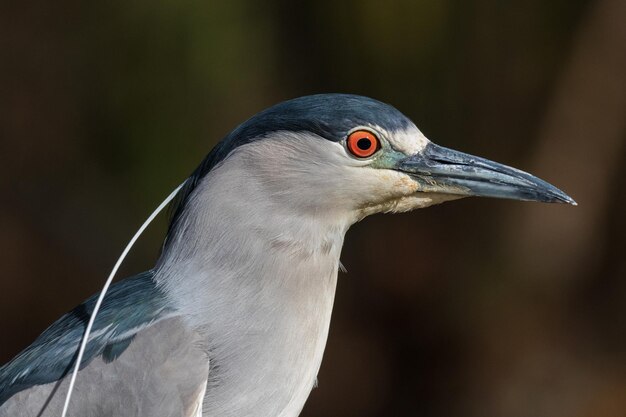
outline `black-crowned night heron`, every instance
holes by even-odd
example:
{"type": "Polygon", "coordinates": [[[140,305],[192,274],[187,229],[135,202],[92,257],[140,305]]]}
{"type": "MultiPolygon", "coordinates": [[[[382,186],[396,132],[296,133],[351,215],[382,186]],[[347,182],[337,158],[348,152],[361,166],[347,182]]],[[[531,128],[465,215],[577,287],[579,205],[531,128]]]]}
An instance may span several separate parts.
{"type": "MultiPolygon", "coordinates": [[[[235,129],[210,152],[182,187],[162,252],[155,268],[112,285],[96,320],[81,365],[68,416],[222,416],[297,417],[315,383],[327,338],[344,235],[351,225],[372,213],[402,212],[468,196],[479,196],[576,204],[559,189],[525,172],[432,144],[399,110],[375,100],[353,95],[328,94],[304,97],[281,103],[259,113],[235,129]]],[[[68,384],[67,378],[95,301],[93,297],[55,322],[33,344],[0,369],[0,416],[60,416],[68,384]]]]}

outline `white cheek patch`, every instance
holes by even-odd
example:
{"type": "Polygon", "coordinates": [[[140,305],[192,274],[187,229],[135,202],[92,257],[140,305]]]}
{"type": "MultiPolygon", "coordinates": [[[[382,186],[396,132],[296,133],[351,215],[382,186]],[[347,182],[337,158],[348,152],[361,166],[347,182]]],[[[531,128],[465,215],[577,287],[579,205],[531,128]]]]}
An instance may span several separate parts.
{"type": "Polygon", "coordinates": [[[410,126],[407,130],[394,132],[392,136],[389,139],[392,146],[397,150],[409,155],[415,154],[421,152],[430,142],[416,126],[410,126]]]}

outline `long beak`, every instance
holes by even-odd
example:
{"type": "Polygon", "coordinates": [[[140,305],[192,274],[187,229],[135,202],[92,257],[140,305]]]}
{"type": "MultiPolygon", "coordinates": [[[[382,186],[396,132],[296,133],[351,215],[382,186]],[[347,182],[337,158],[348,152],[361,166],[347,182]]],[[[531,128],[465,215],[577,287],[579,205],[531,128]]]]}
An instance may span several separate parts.
{"type": "Polygon", "coordinates": [[[482,158],[449,149],[430,143],[421,152],[400,161],[398,169],[410,175],[423,186],[423,191],[443,193],[458,195],[490,197],[530,201],[566,203],[577,205],[573,199],[559,189],[544,181],[523,171],[482,158]]]}

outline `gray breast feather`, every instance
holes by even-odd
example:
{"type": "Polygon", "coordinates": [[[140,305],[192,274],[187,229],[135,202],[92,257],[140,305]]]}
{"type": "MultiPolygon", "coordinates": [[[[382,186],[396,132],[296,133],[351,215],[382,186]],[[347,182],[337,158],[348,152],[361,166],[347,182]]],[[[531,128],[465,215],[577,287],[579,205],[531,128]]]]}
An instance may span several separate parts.
{"type": "MultiPolygon", "coordinates": [[[[114,361],[129,345],[137,332],[168,316],[173,312],[162,293],[155,285],[152,271],[148,271],[112,285],[105,299],[93,327],[90,339],[86,349],[81,368],[87,366],[95,357],[100,357],[106,362],[114,361]]],[[[63,316],[42,333],[31,345],[9,362],[0,368],[0,405],[17,393],[30,387],[57,381],[69,372],[73,364],[83,334],[96,301],[97,294],[63,316]]]]}

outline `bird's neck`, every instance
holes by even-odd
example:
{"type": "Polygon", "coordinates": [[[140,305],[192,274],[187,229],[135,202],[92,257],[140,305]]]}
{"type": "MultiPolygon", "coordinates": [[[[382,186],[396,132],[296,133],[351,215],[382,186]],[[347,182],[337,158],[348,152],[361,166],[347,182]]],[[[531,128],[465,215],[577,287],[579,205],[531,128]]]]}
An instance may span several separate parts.
{"type": "Polygon", "coordinates": [[[199,184],[188,204],[187,210],[157,266],[156,279],[188,322],[206,335],[210,351],[210,371],[205,408],[210,415],[265,416],[269,415],[289,417],[298,415],[313,385],[320,365],[328,331],[335,292],[339,257],[345,232],[350,222],[340,216],[324,216],[308,211],[302,213],[284,204],[284,197],[275,200],[255,180],[216,169],[199,184]]]}

